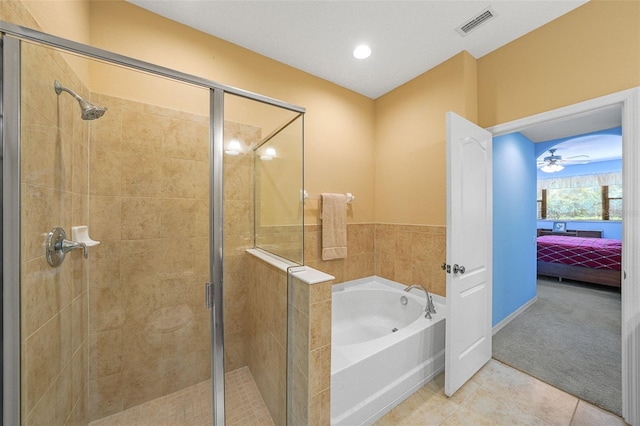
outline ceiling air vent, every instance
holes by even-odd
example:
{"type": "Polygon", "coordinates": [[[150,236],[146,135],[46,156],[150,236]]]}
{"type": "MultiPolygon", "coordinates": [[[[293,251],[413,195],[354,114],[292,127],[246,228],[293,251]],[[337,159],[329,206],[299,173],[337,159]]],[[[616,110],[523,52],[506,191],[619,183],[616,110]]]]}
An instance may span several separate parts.
{"type": "Polygon", "coordinates": [[[477,28],[481,25],[492,19],[496,17],[497,15],[494,10],[490,7],[489,7],[484,10],[456,29],[456,30],[461,36],[465,36],[477,28]]]}

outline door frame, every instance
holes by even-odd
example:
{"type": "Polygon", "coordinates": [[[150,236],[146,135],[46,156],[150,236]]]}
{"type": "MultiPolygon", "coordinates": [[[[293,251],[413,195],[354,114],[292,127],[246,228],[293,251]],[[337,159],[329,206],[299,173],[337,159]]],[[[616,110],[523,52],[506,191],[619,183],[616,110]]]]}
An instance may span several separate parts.
{"type": "MultiPolygon", "coordinates": [[[[625,192],[623,203],[623,244],[622,261],[623,277],[621,287],[622,387],[622,412],[624,420],[631,424],[640,424],[640,407],[636,404],[640,399],[640,282],[640,265],[633,261],[640,259],[640,218],[640,185],[635,182],[640,182],[640,87],[623,91],[515,120],[487,128],[495,137],[520,131],[530,126],[564,120],[574,117],[594,113],[605,108],[620,107],[622,114],[623,187],[625,192]]],[[[597,312],[593,318],[597,321],[597,312]]]]}

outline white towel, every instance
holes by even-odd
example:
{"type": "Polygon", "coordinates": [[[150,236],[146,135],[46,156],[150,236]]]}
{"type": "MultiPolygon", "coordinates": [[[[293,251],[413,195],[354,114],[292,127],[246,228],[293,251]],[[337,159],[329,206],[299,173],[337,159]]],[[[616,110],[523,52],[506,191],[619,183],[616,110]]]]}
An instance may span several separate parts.
{"type": "Polygon", "coordinates": [[[347,231],[346,227],[347,207],[347,202],[345,194],[338,194],[322,193],[322,259],[327,260],[347,258],[347,231]]]}

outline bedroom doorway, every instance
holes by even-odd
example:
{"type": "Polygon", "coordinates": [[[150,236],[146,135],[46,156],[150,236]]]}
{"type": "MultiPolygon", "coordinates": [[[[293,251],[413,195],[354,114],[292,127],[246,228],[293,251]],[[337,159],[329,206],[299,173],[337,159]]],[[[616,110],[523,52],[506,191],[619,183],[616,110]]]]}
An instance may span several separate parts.
{"type": "MultiPolygon", "coordinates": [[[[533,303],[494,335],[493,357],[594,405],[618,415],[622,415],[620,253],[622,242],[622,138],[620,126],[610,129],[604,129],[546,141],[533,140],[536,161],[529,159],[529,167],[536,167],[537,195],[534,199],[531,186],[527,189],[528,197],[527,222],[531,222],[530,213],[536,203],[537,253],[537,276],[520,284],[533,283],[536,296],[533,303]]],[[[602,124],[608,126],[622,120],[619,113],[617,119],[602,124]]]]}
{"type": "MultiPolygon", "coordinates": [[[[566,136],[598,130],[598,126],[590,130],[575,132],[571,126],[585,126],[594,125],[602,118],[613,115],[621,118],[623,141],[623,180],[625,187],[623,245],[621,303],[621,322],[622,400],[622,415],[626,422],[633,424],[640,422],[640,408],[636,403],[640,397],[640,372],[636,367],[640,362],[640,339],[634,319],[640,315],[640,282],[637,277],[638,267],[635,259],[640,248],[640,218],[638,214],[640,202],[640,186],[636,184],[640,177],[640,123],[638,118],[640,89],[635,88],[629,90],[495,126],[487,129],[497,136],[533,129],[550,132],[560,133],[564,130],[566,136]]],[[[496,259],[496,264],[500,263],[500,259],[496,259]]]]}

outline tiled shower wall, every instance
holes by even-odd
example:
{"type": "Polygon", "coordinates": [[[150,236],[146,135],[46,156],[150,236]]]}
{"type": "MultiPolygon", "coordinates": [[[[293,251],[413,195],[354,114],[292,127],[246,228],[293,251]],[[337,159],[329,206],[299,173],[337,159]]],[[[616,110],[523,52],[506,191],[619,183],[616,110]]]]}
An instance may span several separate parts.
{"type": "Polygon", "coordinates": [[[53,87],[54,80],[58,79],[86,93],[81,83],[59,54],[47,49],[25,43],[22,52],[22,67],[21,130],[22,136],[21,175],[21,264],[22,416],[26,424],[73,424],[86,422],[87,310],[87,265],[80,251],[70,252],[62,266],[54,268],[47,263],[44,248],[46,234],[55,226],[63,227],[70,235],[71,226],[86,223],[88,211],[88,125],[81,120],[77,102],[71,97],[57,96],[53,87]]]}
{"type": "Polygon", "coordinates": [[[276,425],[286,425],[286,383],[287,361],[287,274],[252,256],[249,259],[250,277],[248,286],[247,315],[248,322],[247,349],[247,359],[249,367],[273,420],[276,425]]]}
{"type": "MultiPolygon", "coordinates": [[[[248,283],[251,277],[250,256],[246,253],[246,249],[252,248],[254,243],[253,229],[254,219],[254,207],[253,152],[249,151],[236,156],[224,155],[224,265],[224,328],[225,350],[225,370],[229,372],[248,365],[248,352],[247,341],[248,325],[247,306],[249,287],[248,283]]],[[[242,140],[248,145],[260,142],[262,130],[252,126],[226,121],[224,127],[225,141],[232,139],[242,140]]]]}
{"type": "Polygon", "coordinates": [[[94,95],[91,101],[110,108],[103,117],[90,123],[89,230],[92,238],[102,243],[89,251],[89,419],[94,420],[208,379],[210,374],[209,312],[203,302],[203,285],[209,278],[209,119],[204,117],[103,95],[94,95]]]}

